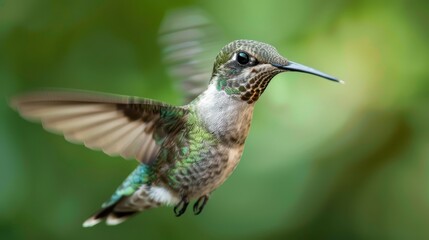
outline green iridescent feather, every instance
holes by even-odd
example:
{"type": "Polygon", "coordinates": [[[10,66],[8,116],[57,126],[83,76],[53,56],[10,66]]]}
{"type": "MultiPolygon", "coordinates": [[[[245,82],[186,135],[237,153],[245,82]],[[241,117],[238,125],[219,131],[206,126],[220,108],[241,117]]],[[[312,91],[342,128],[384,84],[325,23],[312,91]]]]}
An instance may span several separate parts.
{"type": "Polygon", "coordinates": [[[133,194],[139,187],[148,181],[148,173],[149,167],[145,164],[140,164],[125,180],[117,189],[110,199],[110,200],[104,203],[103,203],[102,207],[105,208],[110,206],[114,204],[124,196],[129,196],[133,194]]]}

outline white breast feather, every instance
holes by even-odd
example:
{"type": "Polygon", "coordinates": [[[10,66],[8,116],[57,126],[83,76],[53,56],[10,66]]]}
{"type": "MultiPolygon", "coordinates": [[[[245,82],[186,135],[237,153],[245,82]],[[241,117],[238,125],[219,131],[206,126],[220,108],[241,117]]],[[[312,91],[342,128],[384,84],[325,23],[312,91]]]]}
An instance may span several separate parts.
{"type": "Polygon", "coordinates": [[[197,104],[197,109],[200,117],[203,121],[207,127],[210,132],[216,132],[223,129],[227,129],[228,126],[231,122],[240,124],[243,122],[243,118],[245,112],[253,111],[253,104],[249,104],[246,102],[232,97],[226,94],[225,92],[217,90],[215,84],[210,84],[208,88],[203,95],[197,104]]]}

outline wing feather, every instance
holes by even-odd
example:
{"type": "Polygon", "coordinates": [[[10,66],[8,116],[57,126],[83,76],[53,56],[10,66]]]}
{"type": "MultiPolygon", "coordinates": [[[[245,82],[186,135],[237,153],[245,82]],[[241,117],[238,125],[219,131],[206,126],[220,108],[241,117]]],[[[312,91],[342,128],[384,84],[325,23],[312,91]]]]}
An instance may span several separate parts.
{"type": "Polygon", "coordinates": [[[165,124],[171,125],[172,120],[178,128],[183,125],[183,116],[187,113],[186,109],[147,99],[87,92],[54,91],[37,92],[16,97],[12,100],[11,104],[25,119],[40,121],[45,129],[57,133],[63,134],[68,141],[76,143],[81,143],[92,149],[99,149],[109,155],[119,155],[127,159],[134,158],[141,162],[146,163],[154,159],[159,150],[159,146],[154,139],[154,132],[169,134],[163,128],[165,124]],[[168,118],[162,116],[162,112],[168,112],[168,118]]]}

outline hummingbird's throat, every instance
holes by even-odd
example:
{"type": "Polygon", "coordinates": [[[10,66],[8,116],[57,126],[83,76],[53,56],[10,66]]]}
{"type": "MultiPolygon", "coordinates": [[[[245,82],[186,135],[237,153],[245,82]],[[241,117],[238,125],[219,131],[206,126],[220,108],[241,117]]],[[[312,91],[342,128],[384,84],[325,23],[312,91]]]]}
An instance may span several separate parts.
{"type": "Polygon", "coordinates": [[[219,76],[216,82],[216,87],[218,91],[224,91],[226,94],[236,96],[240,99],[250,104],[251,104],[258,100],[261,95],[264,91],[271,80],[277,73],[269,72],[255,72],[254,70],[253,74],[247,76],[247,78],[235,79],[230,79],[224,78],[219,76]]]}

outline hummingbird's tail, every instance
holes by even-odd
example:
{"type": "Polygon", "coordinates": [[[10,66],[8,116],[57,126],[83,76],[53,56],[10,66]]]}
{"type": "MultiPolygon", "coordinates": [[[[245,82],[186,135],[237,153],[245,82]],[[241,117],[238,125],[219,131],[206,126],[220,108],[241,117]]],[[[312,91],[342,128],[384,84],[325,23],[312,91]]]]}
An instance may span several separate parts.
{"type": "Polygon", "coordinates": [[[141,211],[160,206],[161,202],[157,201],[150,196],[150,187],[146,185],[142,185],[136,192],[129,196],[123,196],[115,202],[103,208],[94,214],[88,219],[83,223],[83,227],[91,227],[106,219],[106,225],[116,225],[121,223],[128,219],[128,218],[141,211]]]}
{"type": "Polygon", "coordinates": [[[106,221],[109,225],[113,225],[118,224],[124,221],[130,216],[134,214],[136,212],[118,212],[114,210],[117,204],[113,205],[105,208],[103,208],[94,214],[83,223],[83,227],[91,227],[97,224],[106,219],[106,221]],[[108,218],[109,220],[108,222],[107,220],[108,218]]]}

